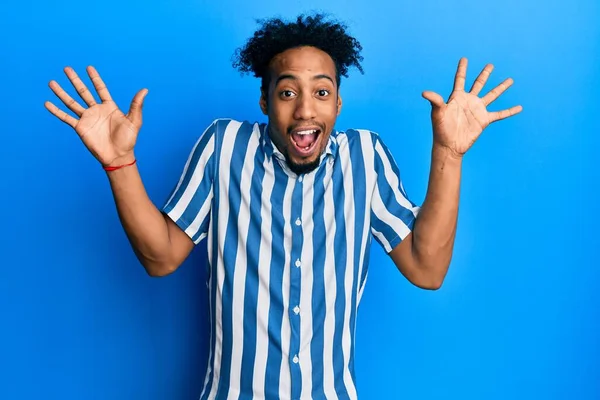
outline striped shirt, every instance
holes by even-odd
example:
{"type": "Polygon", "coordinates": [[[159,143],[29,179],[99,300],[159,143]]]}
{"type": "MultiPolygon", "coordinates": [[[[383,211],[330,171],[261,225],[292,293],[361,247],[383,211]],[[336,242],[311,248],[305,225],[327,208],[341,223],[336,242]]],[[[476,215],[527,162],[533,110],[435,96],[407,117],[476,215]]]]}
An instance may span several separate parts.
{"type": "Polygon", "coordinates": [[[208,366],[200,399],[357,399],[354,359],[356,313],[367,280],[370,246],[373,238],[388,252],[410,233],[420,208],[408,200],[401,182],[398,167],[378,134],[365,130],[333,131],[317,168],[311,172],[298,176],[287,167],[284,156],[274,145],[267,133],[268,125],[218,118],[201,135],[191,152],[178,183],[162,209],[196,243],[207,239],[210,328],[210,346],[208,366]]]}

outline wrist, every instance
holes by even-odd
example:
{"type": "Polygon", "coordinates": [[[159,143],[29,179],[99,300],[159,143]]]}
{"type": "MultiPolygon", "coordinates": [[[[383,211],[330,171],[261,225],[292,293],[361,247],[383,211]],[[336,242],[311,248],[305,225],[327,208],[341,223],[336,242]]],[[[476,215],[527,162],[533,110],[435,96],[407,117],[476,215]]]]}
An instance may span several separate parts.
{"type": "Polygon", "coordinates": [[[464,154],[458,152],[445,145],[434,143],[432,150],[432,155],[435,157],[439,157],[444,160],[453,161],[451,162],[461,163],[463,159],[464,154]]]}
{"type": "Polygon", "coordinates": [[[130,166],[136,163],[135,153],[131,152],[124,155],[120,156],[105,164],[101,164],[106,171],[113,171],[117,169],[120,169],[125,167],[130,166]]]}

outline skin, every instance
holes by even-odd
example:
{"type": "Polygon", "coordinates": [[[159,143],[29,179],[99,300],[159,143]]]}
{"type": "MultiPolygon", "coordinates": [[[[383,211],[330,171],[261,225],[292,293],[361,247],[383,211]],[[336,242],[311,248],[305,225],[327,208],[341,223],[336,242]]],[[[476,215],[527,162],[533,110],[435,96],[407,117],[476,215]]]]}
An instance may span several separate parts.
{"type": "MultiPolygon", "coordinates": [[[[459,64],[452,93],[447,105],[439,94],[429,91],[423,92],[423,97],[429,101],[432,107],[431,117],[434,136],[428,190],[413,231],[389,253],[398,270],[412,283],[421,288],[435,290],[440,288],[446,276],[452,256],[456,233],[462,163],[463,156],[489,124],[521,112],[521,106],[498,112],[488,112],[486,107],[514,82],[509,78],[481,99],[478,95],[493,69],[493,65],[487,65],[475,82],[469,93],[464,90],[467,60],[463,58],[459,64]]],[[[270,64],[270,81],[268,93],[261,93],[260,104],[263,114],[268,115],[271,128],[269,133],[273,141],[286,157],[293,170],[304,172],[315,168],[341,109],[341,98],[335,82],[335,64],[327,53],[312,47],[302,47],[288,50],[276,57],[270,64]],[[320,126],[325,134],[320,135],[319,149],[308,157],[301,157],[294,152],[294,148],[289,132],[297,126],[320,126]]]]}
{"type": "Polygon", "coordinates": [[[147,90],[142,88],[134,97],[126,115],[118,109],[102,79],[94,67],[88,66],[87,72],[99,97],[99,102],[71,67],[65,67],[64,72],[83,101],[87,108],[74,99],[54,80],[50,81],[49,86],[54,93],[75,116],[70,115],[49,101],[45,102],[46,109],[60,120],[73,128],[91,154],[104,166],[114,166],[129,165],[117,170],[106,172],[120,220],[134,252],[148,275],[157,277],[168,275],[177,269],[190,253],[194,246],[190,238],[154,205],[148,196],[136,164],[128,165],[135,160],[134,148],[142,122],[142,109],[147,90]]]}
{"type": "MultiPolygon", "coordinates": [[[[106,171],[120,219],[134,252],[150,276],[165,276],[176,270],[192,251],[195,243],[155,206],[148,197],[136,165],[134,148],[142,122],[142,108],[148,90],[142,89],[134,96],[127,114],[118,109],[98,72],[91,66],[86,69],[99,97],[99,103],[72,68],[63,70],[88,108],[73,99],[55,80],[48,83],[51,90],[76,117],[69,115],[49,101],[44,104],[49,112],[74,129],[86,147],[103,166],[125,166],[113,171],[106,171]]],[[[521,105],[497,112],[488,112],[486,108],[513,84],[512,79],[507,79],[484,96],[478,96],[494,67],[488,64],[475,81],[470,91],[464,91],[467,61],[464,57],[459,63],[452,93],[446,103],[438,93],[427,91],[421,95],[430,102],[433,139],[430,176],[426,196],[412,232],[390,252],[390,256],[401,273],[413,284],[424,289],[439,289],[446,275],[452,255],[456,231],[462,163],[464,156],[488,125],[496,121],[510,117],[522,111],[521,105]]],[[[324,149],[342,105],[335,81],[335,65],[327,54],[315,48],[304,47],[286,51],[273,60],[270,67],[271,79],[267,93],[262,93],[259,103],[262,110],[269,117],[271,138],[296,171],[302,173],[314,167],[324,149]],[[294,150],[290,131],[307,126],[315,126],[321,130],[314,150],[308,154],[301,154],[294,150]]]]}
{"type": "Polygon", "coordinates": [[[342,100],[336,82],[336,66],[328,54],[313,47],[301,47],[287,50],[275,57],[270,64],[268,93],[262,91],[259,103],[262,111],[269,119],[269,135],[276,146],[286,157],[288,164],[293,171],[299,174],[308,172],[317,167],[320,155],[324,152],[329,137],[342,107],[342,100]],[[290,132],[307,127],[314,127],[320,130],[314,149],[308,156],[296,151],[290,132]]]}
{"type": "Polygon", "coordinates": [[[447,102],[437,93],[430,91],[423,92],[422,96],[430,102],[433,137],[433,144],[429,182],[426,196],[412,233],[407,238],[391,251],[390,256],[401,272],[414,284],[425,289],[439,289],[444,281],[451,260],[456,233],[461,173],[464,156],[480,136],[484,129],[492,123],[516,115],[522,111],[522,106],[515,106],[501,111],[489,112],[486,108],[514,83],[510,77],[481,98],[479,94],[493,69],[493,65],[488,64],[476,79],[469,92],[465,91],[467,59],[461,57],[455,77],[453,90],[447,102]]]}

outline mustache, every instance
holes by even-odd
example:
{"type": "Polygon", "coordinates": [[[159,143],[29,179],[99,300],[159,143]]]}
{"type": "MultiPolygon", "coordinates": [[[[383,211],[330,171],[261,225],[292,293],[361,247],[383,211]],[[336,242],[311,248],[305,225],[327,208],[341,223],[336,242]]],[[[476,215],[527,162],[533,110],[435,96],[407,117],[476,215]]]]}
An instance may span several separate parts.
{"type": "Polygon", "coordinates": [[[315,127],[315,126],[319,128],[321,132],[325,132],[325,128],[324,124],[317,122],[314,122],[310,123],[306,123],[293,125],[287,128],[287,134],[291,134],[292,131],[306,127],[315,127]]]}

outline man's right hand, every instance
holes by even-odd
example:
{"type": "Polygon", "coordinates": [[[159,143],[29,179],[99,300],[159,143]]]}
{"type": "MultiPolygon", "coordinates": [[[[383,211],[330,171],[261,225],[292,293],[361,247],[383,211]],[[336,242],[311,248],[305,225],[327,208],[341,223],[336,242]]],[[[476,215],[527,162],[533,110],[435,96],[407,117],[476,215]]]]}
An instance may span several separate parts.
{"type": "Polygon", "coordinates": [[[123,113],[114,102],[106,86],[94,67],[90,66],[86,70],[102,103],[97,103],[93,95],[72,68],[68,67],[63,70],[80,96],[89,108],[85,108],[75,100],[54,80],[50,81],[49,86],[66,107],[72,111],[79,119],[75,118],[59,108],[49,101],[45,102],[45,107],[55,116],[70,126],[74,128],[87,148],[103,166],[113,166],[125,164],[134,160],[133,151],[142,122],[142,106],[148,89],[142,89],[134,96],[127,114],[123,113]]]}
{"type": "MultiPolygon", "coordinates": [[[[72,68],[65,68],[65,73],[87,106],[83,106],[66,93],[56,81],[50,81],[49,86],[67,108],[74,113],[76,118],[49,102],[44,105],[51,113],[74,129],[88,149],[104,167],[126,165],[135,161],[134,152],[137,136],[142,124],[142,105],[148,90],[142,89],[134,97],[127,115],[120,111],[96,70],[90,66],[87,71],[101,101],[97,103],[92,94],[72,68]]],[[[194,247],[194,243],[189,236],[154,205],[146,193],[139,171],[135,168],[127,168],[124,173],[110,173],[110,183],[120,219],[136,255],[150,276],[167,276],[177,269],[194,247]]]]}

